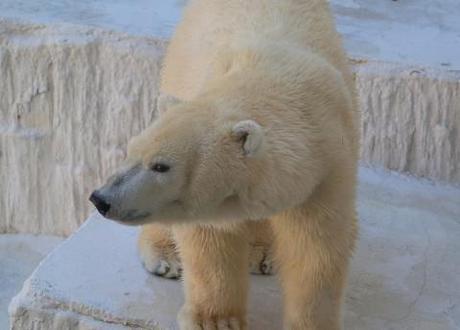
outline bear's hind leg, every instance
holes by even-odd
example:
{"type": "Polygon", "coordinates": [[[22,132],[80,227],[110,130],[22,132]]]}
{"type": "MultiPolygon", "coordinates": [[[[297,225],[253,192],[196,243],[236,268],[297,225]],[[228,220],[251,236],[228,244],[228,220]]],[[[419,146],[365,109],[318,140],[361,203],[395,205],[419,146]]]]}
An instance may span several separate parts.
{"type": "Polygon", "coordinates": [[[202,329],[230,329],[239,330],[246,329],[246,304],[248,284],[248,238],[246,225],[234,225],[230,228],[212,228],[208,226],[197,226],[191,225],[174,227],[174,231],[184,269],[183,274],[185,294],[185,303],[178,317],[179,326],[181,330],[202,329]]]}
{"type": "Polygon", "coordinates": [[[172,235],[172,231],[170,227],[158,224],[143,225],[141,231],[138,241],[138,248],[141,260],[146,270],[158,276],[173,279],[181,277],[182,267],[179,256],[177,252],[176,245],[172,235]]]}

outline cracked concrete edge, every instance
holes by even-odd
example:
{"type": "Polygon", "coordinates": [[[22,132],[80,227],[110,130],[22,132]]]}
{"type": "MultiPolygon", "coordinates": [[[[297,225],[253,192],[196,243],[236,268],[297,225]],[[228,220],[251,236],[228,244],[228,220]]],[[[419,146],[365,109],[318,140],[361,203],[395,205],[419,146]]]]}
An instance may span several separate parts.
{"type": "MultiPolygon", "coordinates": [[[[21,293],[12,300],[9,310],[10,316],[10,330],[31,329],[41,330],[58,329],[93,330],[124,330],[128,328],[124,325],[108,322],[108,320],[99,320],[81,313],[69,310],[64,306],[48,306],[47,302],[43,302],[42,299],[33,296],[31,297],[22,291],[21,293]]],[[[141,329],[143,328],[130,326],[131,329],[141,329]]]]}
{"type": "Polygon", "coordinates": [[[109,318],[99,318],[93,317],[79,311],[74,311],[66,306],[53,306],[48,308],[47,304],[39,299],[27,296],[16,296],[10,308],[14,309],[10,312],[10,330],[33,329],[38,330],[61,329],[84,330],[116,330],[137,329],[160,330],[162,328],[151,326],[147,327],[132,323],[116,323],[120,320],[113,320],[109,318]]]}
{"type": "Polygon", "coordinates": [[[95,307],[89,308],[74,302],[59,299],[59,297],[51,297],[41,290],[44,283],[35,285],[31,284],[32,276],[24,283],[23,289],[13,298],[8,308],[8,312],[10,316],[10,330],[31,329],[41,330],[56,329],[67,329],[84,330],[139,329],[162,330],[155,325],[142,320],[125,320],[95,307]]]}

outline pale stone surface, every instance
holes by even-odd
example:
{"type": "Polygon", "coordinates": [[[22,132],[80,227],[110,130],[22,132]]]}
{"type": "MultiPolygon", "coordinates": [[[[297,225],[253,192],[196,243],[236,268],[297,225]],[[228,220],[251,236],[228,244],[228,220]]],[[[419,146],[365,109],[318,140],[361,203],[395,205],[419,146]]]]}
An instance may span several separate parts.
{"type": "MultiPolygon", "coordinates": [[[[90,206],[86,196],[121,162],[128,138],[142,130],[154,118],[158,89],[158,73],[166,42],[173,30],[185,1],[139,0],[134,6],[126,0],[84,0],[80,1],[24,0],[0,0],[0,232],[26,232],[68,235],[88,216],[90,206]]],[[[405,1],[331,0],[338,24],[338,29],[343,33],[345,44],[356,65],[358,87],[363,115],[363,138],[362,159],[366,164],[389,168],[460,185],[460,41],[460,5],[457,0],[405,1]],[[379,61],[398,61],[405,65],[389,65],[379,61]]]]}
{"type": "MultiPolygon", "coordinates": [[[[410,330],[453,330],[460,328],[460,243],[459,239],[460,189],[416,180],[398,175],[372,171],[361,168],[358,206],[361,223],[360,241],[352,264],[344,318],[346,329],[365,330],[405,329],[410,330]]],[[[102,219],[94,214],[78,232],[66,241],[46,259],[25,284],[23,289],[9,307],[13,329],[29,329],[33,323],[36,329],[175,329],[175,317],[183,298],[180,283],[155,277],[143,270],[135,251],[136,228],[125,227],[102,219]]],[[[252,276],[249,315],[250,329],[281,329],[281,309],[279,291],[275,277],[252,276]]]]}
{"type": "Polygon", "coordinates": [[[26,234],[2,234],[0,237],[0,329],[7,329],[9,324],[7,310],[10,300],[19,292],[23,285],[24,280],[26,280],[44,257],[64,239],[52,236],[37,236],[26,234]]]}

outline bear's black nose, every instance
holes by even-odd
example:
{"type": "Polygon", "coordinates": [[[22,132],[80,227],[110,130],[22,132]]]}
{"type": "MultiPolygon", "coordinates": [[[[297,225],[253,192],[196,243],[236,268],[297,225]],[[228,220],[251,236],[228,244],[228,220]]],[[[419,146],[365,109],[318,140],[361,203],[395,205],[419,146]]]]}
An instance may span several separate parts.
{"type": "Polygon", "coordinates": [[[91,195],[89,199],[94,205],[101,215],[105,216],[107,212],[108,212],[110,208],[110,204],[106,202],[102,196],[96,191],[94,191],[91,195]]]}

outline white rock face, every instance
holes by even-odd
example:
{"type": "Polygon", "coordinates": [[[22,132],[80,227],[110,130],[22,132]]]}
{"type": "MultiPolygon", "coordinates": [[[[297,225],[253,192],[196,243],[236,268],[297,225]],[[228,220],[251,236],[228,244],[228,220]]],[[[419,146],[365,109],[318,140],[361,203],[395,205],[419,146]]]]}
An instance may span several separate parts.
{"type": "Polygon", "coordinates": [[[378,62],[366,63],[355,64],[357,87],[360,101],[362,117],[362,140],[361,159],[367,165],[380,167],[456,184],[460,184],[460,71],[446,71],[415,66],[405,66],[378,62]]]}
{"type": "MultiPolygon", "coordinates": [[[[344,313],[345,329],[362,330],[401,329],[434,330],[454,330],[460,328],[460,256],[458,252],[460,248],[458,215],[460,211],[460,189],[438,186],[395,175],[384,174],[362,169],[358,194],[358,207],[361,226],[360,240],[352,263],[344,313]]],[[[38,330],[61,329],[176,329],[176,315],[184,300],[180,282],[156,277],[146,272],[137,257],[135,241],[138,229],[115,224],[94,214],[79,230],[46,258],[25,284],[22,290],[11,303],[9,310],[12,329],[34,329],[38,330]]],[[[282,310],[280,292],[275,276],[251,276],[251,288],[248,319],[250,329],[276,330],[281,328],[282,310]]]]}
{"type": "Polygon", "coordinates": [[[161,41],[69,25],[49,26],[34,25],[0,21],[0,222],[0,232],[28,232],[68,235],[86,218],[90,206],[87,200],[89,192],[101,183],[123,158],[128,138],[140,132],[154,117],[156,105],[160,64],[165,45],[161,41]]]}

